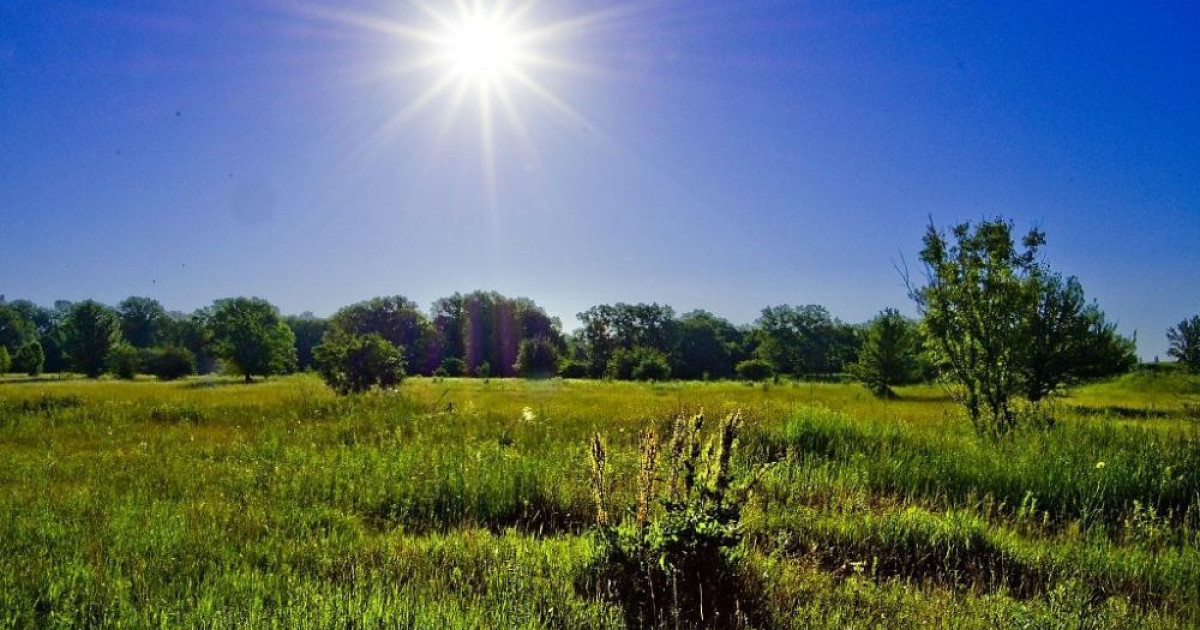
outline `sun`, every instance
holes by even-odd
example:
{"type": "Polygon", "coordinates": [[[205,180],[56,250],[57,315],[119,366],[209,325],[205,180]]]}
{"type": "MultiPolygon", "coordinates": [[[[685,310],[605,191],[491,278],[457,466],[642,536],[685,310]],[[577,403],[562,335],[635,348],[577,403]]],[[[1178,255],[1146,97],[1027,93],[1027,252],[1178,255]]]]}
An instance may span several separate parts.
{"type": "Polygon", "coordinates": [[[517,72],[523,57],[522,44],[522,34],[512,22],[495,16],[477,15],[467,15],[458,23],[450,25],[438,43],[442,60],[450,72],[459,77],[483,86],[494,85],[517,72]]]}

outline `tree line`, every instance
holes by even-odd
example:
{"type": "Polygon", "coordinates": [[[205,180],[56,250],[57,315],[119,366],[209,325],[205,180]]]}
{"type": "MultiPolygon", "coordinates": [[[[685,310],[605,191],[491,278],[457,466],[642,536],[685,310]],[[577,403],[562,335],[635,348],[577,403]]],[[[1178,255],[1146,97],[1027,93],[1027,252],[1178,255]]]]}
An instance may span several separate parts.
{"type": "MultiPolygon", "coordinates": [[[[618,380],[820,378],[856,377],[878,395],[889,396],[896,385],[942,378],[950,381],[973,420],[1001,430],[1014,422],[1009,401],[1014,396],[1040,401],[1065,383],[1120,374],[1136,365],[1134,340],[1121,336],[1096,303],[1087,300],[1079,280],[1053,271],[1038,257],[1046,236],[1035,229],[1015,243],[1010,222],[999,219],[957,225],[943,233],[930,224],[921,251],[924,279],[906,278],[921,317],[910,320],[891,307],[864,324],[847,324],[818,304],[768,306],[751,325],[738,325],[703,309],[677,315],[672,307],[655,303],[596,305],[577,315],[582,327],[568,333],[533,300],[480,291],[440,298],[426,311],[402,295],[379,297],[344,307],[328,318],[282,315],[276,307],[261,298],[228,297],[189,314],[167,311],[157,300],[133,296],[112,307],[90,300],[43,307],[26,300],[0,301],[0,370],[30,373],[73,371],[96,377],[108,372],[126,378],[145,372],[167,379],[225,369],[246,378],[316,369],[336,391],[347,393],[398,383],[404,376],[609,378],[618,380]]],[[[1200,345],[1200,315],[1169,330],[1170,355],[1196,370],[1200,345]]]]}

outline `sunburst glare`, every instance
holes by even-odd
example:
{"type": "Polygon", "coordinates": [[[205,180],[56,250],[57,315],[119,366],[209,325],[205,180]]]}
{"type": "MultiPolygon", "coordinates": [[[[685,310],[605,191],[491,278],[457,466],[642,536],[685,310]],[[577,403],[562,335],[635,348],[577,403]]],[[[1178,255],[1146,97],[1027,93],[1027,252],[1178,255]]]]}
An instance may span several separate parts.
{"type": "Polygon", "coordinates": [[[415,0],[402,6],[416,9],[405,19],[314,9],[309,13],[381,36],[397,44],[393,58],[377,66],[371,81],[399,81],[407,93],[402,105],[380,124],[363,149],[368,154],[384,149],[399,130],[420,114],[439,111],[440,122],[433,127],[436,134],[429,150],[434,156],[450,134],[468,124],[477,128],[482,181],[494,211],[496,204],[496,157],[499,139],[510,138],[518,142],[517,150],[538,159],[525,119],[535,118],[529,107],[540,108],[536,116],[540,121],[544,112],[575,128],[597,128],[587,118],[551,87],[555,76],[586,73],[594,69],[570,56],[575,44],[593,32],[629,13],[627,9],[609,8],[600,12],[547,19],[551,13],[534,0],[517,3],[500,0],[462,0],[435,2],[415,0]]]}

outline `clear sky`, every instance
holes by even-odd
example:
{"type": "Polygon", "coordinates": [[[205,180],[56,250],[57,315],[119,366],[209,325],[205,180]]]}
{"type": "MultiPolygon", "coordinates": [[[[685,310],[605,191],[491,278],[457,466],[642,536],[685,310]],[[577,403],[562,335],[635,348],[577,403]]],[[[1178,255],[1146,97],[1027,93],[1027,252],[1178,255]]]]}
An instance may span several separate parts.
{"type": "Polygon", "coordinates": [[[701,307],[746,324],[766,305],[819,303],[847,322],[865,321],[887,305],[913,312],[894,265],[915,260],[924,226],[1001,215],[1047,231],[1050,266],[1079,279],[1126,335],[1137,330],[1141,356],[1165,355],[1165,329],[1200,310],[1200,4],[1194,2],[895,2],[650,0],[510,2],[497,11],[507,21],[505,67],[482,78],[446,56],[446,38],[461,20],[453,2],[354,0],[339,3],[244,0],[6,0],[0,4],[0,293],[41,303],[90,297],[110,303],[143,294],[183,312],[232,295],[261,295],[287,311],[325,313],[375,295],[403,294],[426,306],[437,297],[480,288],[532,298],[573,329],[575,313],[597,303],[656,301],[683,311],[701,307]]]}

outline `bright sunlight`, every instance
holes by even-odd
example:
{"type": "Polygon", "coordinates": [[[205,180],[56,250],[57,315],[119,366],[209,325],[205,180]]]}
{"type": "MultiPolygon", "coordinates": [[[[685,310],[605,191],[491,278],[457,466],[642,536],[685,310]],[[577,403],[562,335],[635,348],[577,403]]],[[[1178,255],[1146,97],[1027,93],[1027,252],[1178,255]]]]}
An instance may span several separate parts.
{"type": "Polygon", "coordinates": [[[446,33],[442,46],[445,60],[452,72],[461,77],[473,81],[482,86],[491,86],[516,71],[522,57],[521,34],[511,24],[495,17],[472,15],[465,18],[462,23],[455,25],[446,33]]]}

